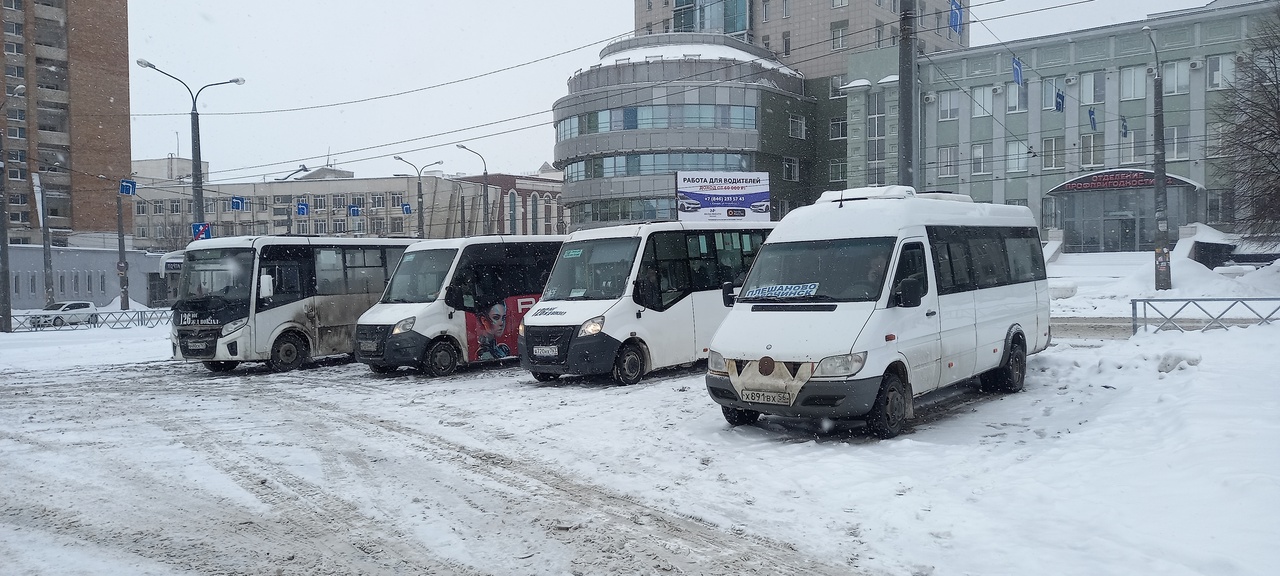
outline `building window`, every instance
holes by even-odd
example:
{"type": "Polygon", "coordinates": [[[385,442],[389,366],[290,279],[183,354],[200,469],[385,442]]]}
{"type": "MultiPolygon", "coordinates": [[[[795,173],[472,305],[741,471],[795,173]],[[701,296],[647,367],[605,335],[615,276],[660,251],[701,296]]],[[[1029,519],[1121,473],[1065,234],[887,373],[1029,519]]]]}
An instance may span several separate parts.
{"type": "Polygon", "coordinates": [[[1169,126],[1165,127],[1165,148],[1168,160],[1184,160],[1189,158],[1188,135],[1189,137],[1189,126],[1185,125],[1179,126],[1169,126]]]}
{"type": "Polygon", "coordinates": [[[762,44],[765,49],[772,51],[770,39],[770,35],[762,35],[761,38],[762,44]]]}
{"type": "Polygon", "coordinates": [[[800,176],[799,172],[799,159],[792,157],[783,157],[782,162],[782,179],[788,181],[799,181],[800,176]]]}
{"type": "Polygon", "coordinates": [[[137,200],[135,203],[135,214],[139,215],[143,215],[147,214],[147,203],[141,200],[137,200]]]}
{"type": "Polygon", "coordinates": [[[1080,104],[1099,104],[1105,102],[1105,91],[1106,75],[1105,71],[1085,72],[1079,76],[1080,86],[1080,104]]]}
{"type": "Polygon", "coordinates": [[[846,82],[846,74],[839,74],[831,77],[830,80],[830,89],[829,98],[838,98],[845,97],[845,93],[841,88],[846,82]]]}
{"type": "Polygon", "coordinates": [[[1021,142],[1006,142],[1006,154],[1005,156],[1007,172],[1026,172],[1028,169],[1028,161],[1029,153],[1025,145],[1021,142]]]}
{"type": "Polygon", "coordinates": [[[839,50],[846,47],[846,36],[848,33],[848,20],[842,20],[831,24],[831,37],[832,41],[831,50],[839,50]]]}
{"type": "Polygon", "coordinates": [[[334,234],[341,234],[347,232],[347,220],[344,218],[338,218],[333,220],[332,225],[332,229],[334,234]]]}
{"type": "Polygon", "coordinates": [[[1189,61],[1183,60],[1184,61],[1165,62],[1163,65],[1163,95],[1185,94],[1189,92],[1189,61]]]}
{"type": "Polygon", "coordinates": [[[323,220],[319,220],[314,222],[314,233],[318,235],[324,235],[328,234],[328,223],[323,220]]]}
{"type": "Polygon", "coordinates": [[[984,117],[992,115],[993,105],[993,95],[994,91],[992,86],[980,86],[972,89],[972,117],[984,117]]]}
{"type": "Polygon", "coordinates": [[[139,238],[147,238],[147,230],[146,226],[140,225],[136,227],[136,232],[135,236],[139,238]]]}
{"type": "Polygon", "coordinates": [[[802,139],[806,138],[805,118],[802,116],[794,114],[789,114],[789,136],[793,138],[802,139]]]}
{"type": "Polygon", "coordinates": [[[11,22],[5,22],[4,28],[6,34],[10,34],[18,36],[23,36],[23,24],[19,23],[11,22]]]}
{"type": "Polygon", "coordinates": [[[847,180],[847,173],[848,167],[847,160],[843,158],[829,160],[829,182],[843,182],[847,180]]]}
{"type": "Polygon", "coordinates": [[[1042,139],[1042,146],[1039,154],[1042,159],[1042,168],[1047,169],[1061,169],[1065,167],[1065,160],[1064,137],[1052,137],[1042,139]]]}
{"type": "Polygon", "coordinates": [[[832,0],[832,8],[844,7],[848,6],[848,0],[832,0]]]}
{"type": "Polygon", "coordinates": [[[18,126],[10,126],[8,129],[8,135],[10,138],[21,139],[25,139],[27,136],[27,131],[26,127],[18,126]]]}
{"type": "Polygon", "coordinates": [[[873,29],[874,37],[874,45],[877,49],[883,47],[884,35],[884,26],[881,21],[877,20],[873,29]]]}
{"type": "Polygon", "coordinates": [[[25,180],[27,176],[27,168],[15,167],[7,170],[8,175],[8,179],[13,180],[25,180]]]}
{"type": "Polygon", "coordinates": [[[1005,90],[1006,112],[1011,113],[1022,112],[1026,112],[1028,108],[1028,99],[1026,86],[1022,84],[1012,83],[1005,83],[1005,90]]]}
{"type": "Polygon", "coordinates": [[[847,138],[847,116],[840,116],[838,117],[833,117],[830,121],[829,132],[831,140],[839,140],[847,138]]]}
{"type": "Polygon", "coordinates": [[[770,14],[771,0],[762,0],[761,13],[762,22],[769,22],[771,18],[770,19],[770,14]]]}
{"type": "Polygon", "coordinates": [[[25,66],[6,65],[6,76],[10,77],[19,78],[25,78],[25,66]]]}
{"type": "Polygon", "coordinates": [[[791,55],[791,36],[789,31],[785,31],[782,33],[783,43],[783,47],[782,56],[786,57],[791,55]]]}
{"type": "Polygon", "coordinates": [[[1051,77],[1049,78],[1043,78],[1041,82],[1042,86],[1042,109],[1047,110],[1054,110],[1056,107],[1056,93],[1061,90],[1064,85],[1064,77],[1051,77]]]}
{"type": "Polygon", "coordinates": [[[1146,79],[1146,67],[1127,67],[1120,70],[1120,93],[1121,100],[1130,100],[1145,99],[1146,79]]]}
{"type": "Polygon", "coordinates": [[[971,146],[971,173],[976,175],[981,174],[990,174],[992,170],[990,158],[991,154],[991,143],[985,143],[983,144],[976,144],[971,146]]]}
{"type": "Polygon", "coordinates": [[[3,5],[4,8],[8,8],[16,10],[23,10],[23,4],[22,0],[4,0],[3,5]]]}
{"type": "Polygon", "coordinates": [[[884,92],[878,91],[866,94],[866,158],[868,169],[868,184],[877,184],[881,179],[870,174],[883,171],[886,154],[886,114],[884,92]]]}
{"type": "Polygon", "coordinates": [[[957,119],[959,115],[959,102],[960,94],[958,90],[938,91],[937,96],[938,112],[940,121],[957,119]]]}
{"type": "Polygon", "coordinates": [[[507,234],[514,234],[518,233],[517,223],[518,213],[518,197],[515,191],[511,190],[508,194],[507,204],[508,218],[508,225],[507,234]]]}
{"type": "Polygon", "coordinates": [[[1205,157],[1219,157],[1224,155],[1222,150],[1224,135],[1229,129],[1227,124],[1220,122],[1210,122],[1206,128],[1206,143],[1204,153],[1205,157]]]}
{"type": "Polygon", "coordinates": [[[10,42],[4,42],[4,50],[6,54],[24,54],[24,47],[22,43],[10,42]]]}
{"type": "Polygon", "coordinates": [[[1104,138],[1103,134],[1096,133],[1094,134],[1085,134],[1081,136],[1081,165],[1087,167],[1098,167],[1104,165],[1105,161],[1105,155],[1104,138]]]}
{"type": "Polygon", "coordinates": [[[791,15],[791,0],[781,0],[782,8],[782,18],[789,18],[791,15]]]}
{"type": "Polygon", "coordinates": [[[1235,79],[1235,64],[1234,55],[1221,55],[1219,56],[1212,56],[1206,59],[1207,77],[1207,88],[1211,90],[1228,89],[1235,79]]]}
{"type": "Polygon", "coordinates": [[[938,148],[937,164],[938,166],[938,175],[941,177],[953,177],[958,175],[958,146],[942,146],[938,148]]]}

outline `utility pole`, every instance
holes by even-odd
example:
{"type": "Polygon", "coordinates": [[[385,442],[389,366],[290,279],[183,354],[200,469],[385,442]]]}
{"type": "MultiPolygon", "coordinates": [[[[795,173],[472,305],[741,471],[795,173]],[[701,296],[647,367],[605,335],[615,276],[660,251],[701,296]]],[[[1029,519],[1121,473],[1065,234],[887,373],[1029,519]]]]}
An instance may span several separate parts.
{"type": "Polygon", "coordinates": [[[1152,36],[1153,29],[1145,25],[1143,29],[1152,45],[1156,60],[1155,74],[1153,80],[1154,102],[1153,106],[1154,124],[1154,164],[1153,168],[1154,182],[1156,230],[1155,239],[1155,276],[1154,281],[1156,290],[1171,290],[1171,270],[1169,248],[1169,225],[1167,213],[1166,167],[1163,98],[1163,73],[1158,50],[1152,36]]]}
{"type": "Polygon", "coordinates": [[[914,119],[918,97],[915,75],[916,65],[915,34],[915,0],[901,0],[899,55],[899,126],[898,185],[915,186],[914,146],[915,142],[915,124],[914,119]]]}

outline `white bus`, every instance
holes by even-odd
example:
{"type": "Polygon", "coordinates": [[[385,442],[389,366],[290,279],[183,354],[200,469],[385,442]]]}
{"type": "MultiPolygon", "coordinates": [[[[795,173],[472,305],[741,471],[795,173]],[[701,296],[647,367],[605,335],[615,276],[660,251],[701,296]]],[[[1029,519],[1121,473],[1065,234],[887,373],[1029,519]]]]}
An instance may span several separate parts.
{"type": "Polygon", "coordinates": [[[516,327],[525,314],[538,301],[564,236],[488,236],[420,241],[409,248],[396,268],[380,301],[360,317],[357,329],[356,360],[367,364],[376,373],[389,373],[403,366],[419,367],[428,374],[439,377],[454,372],[460,365],[517,358],[516,327]]]}
{"type": "Polygon", "coordinates": [[[201,362],[214,373],[232,370],[242,362],[264,362],[274,371],[290,371],[312,358],[353,353],[356,319],[382,295],[389,273],[407,247],[417,240],[376,238],[359,239],[282,236],[216,238],[191,242],[185,251],[173,319],[171,338],[175,359],[201,362]]]}
{"type": "Polygon", "coordinates": [[[540,380],[551,380],[563,374],[609,374],[621,384],[638,382],[645,373],[659,368],[688,364],[706,357],[709,340],[728,311],[722,306],[721,285],[726,282],[740,284],[774,222],[668,222],[608,227],[575,232],[564,242],[538,305],[529,312],[520,326],[519,346],[521,365],[540,380]]]}
{"type": "Polygon", "coordinates": [[[1045,349],[1049,342],[1049,297],[1040,239],[1034,217],[1027,207],[972,203],[970,197],[954,194],[916,194],[910,187],[890,186],[824,193],[816,204],[792,211],[783,218],[762,249],[737,298],[725,289],[725,304],[733,307],[712,342],[705,385],[730,425],[752,424],[761,414],[838,419],[865,419],[873,434],[885,438],[897,435],[913,415],[913,404],[921,395],[980,375],[985,387],[1008,391],[1022,389],[1027,355],[1045,349]]]}

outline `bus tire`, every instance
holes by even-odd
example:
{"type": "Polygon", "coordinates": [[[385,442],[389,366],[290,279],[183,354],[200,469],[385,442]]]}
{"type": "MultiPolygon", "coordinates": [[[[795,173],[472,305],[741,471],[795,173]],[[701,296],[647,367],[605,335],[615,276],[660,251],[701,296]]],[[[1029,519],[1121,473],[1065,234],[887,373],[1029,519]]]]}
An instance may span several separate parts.
{"type": "Polygon", "coordinates": [[[906,404],[908,400],[905,386],[896,373],[888,372],[883,378],[879,393],[870,412],[866,418],[866,423],[872,435],[882,439],[892,438],[900,434],[905,427],[906,421],[906,404]]]}
{"type": "Polygon", "coordinates": [[[532,374],[535,379],[540,382],[547,382],[554,381],[559,379],[559,374],[549,373],[533,372],[532,374]]]}
{"type": "Polygon", "coordinates": [[[269,369],[274,372],[286,372],[299,368],[308,356],[307,345],[303,339],[292,333],[285,333],[276,340],[272,347],[271,358],[267,363],[269,369]]]}
{"type": "Polygon", "coordinates": [[[369,364],[369,369],[373,372],[377,374],[390,374],[394,372],[398,369],[398,366],[388,365],[383,365],[369,364]]]}
{"type": "Polygon", "coordinates": [[[759,419],[761,413],[753,410],[735,408],[727,406],[722,406],[722,412],[725,419],[731,426],[737,426],[753,424],[759,419]]]}
{"type": "Polygon", "coordinates": [[[423,370],[429,375],[435,377],[447,376],[455,372],[458,368],[460,355],[456,347],[446,339],[441,338],[428,344],[423,357],[422,364],[423,370]]]}
{"type": "Polygon", "coordinates": [[[204,361],[203,364],[209,371],[216,373],[225,373],[233,370],[238,366],[239,362],[237,361],[204,361]]]}
{"type": "Polygon", "coordinates": [[[639,382],[644,375],[645,359],[643,351],[637,344],[630,342],[622,345],[615,359],[612,376],[617,383],[624,385],[633,385],[639,382]]]}
{"type": "Polygon", "coordinates": [[[1026,353],[1025,346],[1020,339],[1013,339],[1008,352],[1008,356],[1003,365],[980,375],[981,388],[985,391],[995,391],[1013,393],[1023,390],[1025,382],[1026,364],[1026,353]]]}

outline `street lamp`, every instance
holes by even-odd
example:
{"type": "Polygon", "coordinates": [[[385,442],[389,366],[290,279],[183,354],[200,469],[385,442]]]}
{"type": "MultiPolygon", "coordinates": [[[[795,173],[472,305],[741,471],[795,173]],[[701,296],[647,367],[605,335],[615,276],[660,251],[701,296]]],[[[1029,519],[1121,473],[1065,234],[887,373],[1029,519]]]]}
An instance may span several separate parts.
{"type": "Polygon", "coordinates": [[[483,209],[483,231],[485,235],[491,234],[489,198],[487,164],[483,156],[477,152],[460,143],[455,145],[461,149],[466,150],[480,157],[482,161],[483,171],[482,185],[483,187],[482,195],[483,209]]]}
{"type": "Polygon", "coordinates": [[[199,118],[196,104],[199,94],[206,88],[226,84],[242,85],[246,81],[242,78],[236,78],[226,81],[208,84],[193,92],[189,86],[182,80],[158,68],[153,64],[144,59],[138,59],[136,62],[139,66],[152,69],[181,83],[188,91],[191,96],[192,103],[191,116],[192,160],[193,168],[192,172],[193,222],[198,223],[204,223],[203,196],[203,180],[200,145],[199,128],[199,118]]]}
{"type": "MultiPolygon", "coordinates": [[[[290,205],[287,212],[286,229],[286,235],[292,234],[293,215],[296,209],[296,206],[294,200],[294,196],[290,193],[290,205]]],[[[310,170],[304,165],[300,165],[300,168],[294,171],[282,178],[277,178],[276,181],[287,181],[295,175],[302,172],[307,172],[310,170]]]]}
{"type": "MultiPolygon", "coordinates": [[[[9,253],[9,199],[4,187],[4,181],[8,179],[5,173],[3,143],[6,138],[5,134],[0,134],[0,206],[5,207],[0,213],[0,331],[5,333],[12,332],[12,308],[10,279],[12,274],[9,253]]],[[[17,85],[12,90],[12,94],[6,94],[3,100],[0,100],[0,109],[4,109],[10,96],[21,96],[25,91],[25,85],[17,85]]]]}
{"type": "Polygon", "coordinates": [[[422,175],[426,168],[437,165],[443,164],[443,161],[438,161],[425,165],[420,168],[414,164],[397,155],[392,158],[404,162],[414,168],[417,178],[417,221],[418,237],[425,239],[423,203],[422,175]]]}
{"type": "Polygon", "coordinates": [[[1153,30],[1147,25],[1143,29],[1151,43],[1156,60],[1155,73],[1153,82],[1154,98],[1154,180],[1156,229],[1155,244],[1155,290],[1171,290],[1171,272],[1169,248],[1169,225],[1167,213],[1166,166],[1165,146],[1162,66],[1156,44],[1152,35],[1153,30]]]}

